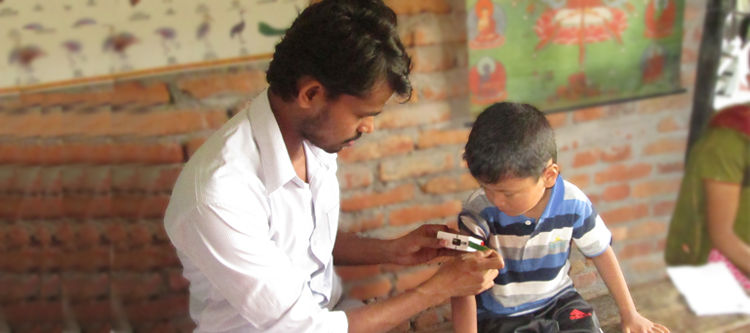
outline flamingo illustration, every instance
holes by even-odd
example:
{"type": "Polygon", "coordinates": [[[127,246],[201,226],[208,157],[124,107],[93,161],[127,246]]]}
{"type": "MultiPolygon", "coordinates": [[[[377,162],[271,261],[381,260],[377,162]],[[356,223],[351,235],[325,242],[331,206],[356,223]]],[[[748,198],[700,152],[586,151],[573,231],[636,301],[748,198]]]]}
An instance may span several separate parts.
{"type": "MultiPolygon", "coordinates": [[[[32,83],[38,81],[33,75],[32,63],[37,59],[45,55],[44,51],[34,45],[22,45],[20,33],[15,29],[10,32],[10,38],[14,40],[15,45],[9,56],[9,64],[14,64],[20,66],[22,70],[26,73],[27,79],[27,83],[32,83]]],[[[19,76],[16,82],[20,86],[21,81],[19,76]]]]}
{"type": "Polygon", "coordinates": [[[28,30],[34,31],[38,33],[45,33],[54,32],[55,30],[50,28],[46,28],[46,27],[39,23],[30,23],[23,26],[23,29],[28,30]]]}
{"type": "Polygon", "coordinates": [[[139,0],[130,0],[130,1],[131,6],[135,6],[141,1],[139,0]]]}
{"type": "Polygon", "coordinates": [[[175,48],[179,48],[180,44],[175,40],[177,33],[173,28],[169,27],[161,27],[154,32],[162,37],[162,45],[164,49],[165,54],[167,54],[171,51],[170,45],[175,48]]]}
{"type": "Polygon", "coordinates": [[[204,58],[206,60],[214,59],[217,56],[213,53],[213,49],[208,37],[208,33],[210,32],[212,19],[208,12],[204,10],[203,15],[203,20],[196,30],[196,39],[201,40],[205,43],[206,51],[204,58]]]}
{"type": "Polygon", "coordinates": [[[86,57],[81,53],[82,49],[82,46],[80,42],[76,40],[67,40],[62,43],[61,46],[68,51],[68,59],[72,68],[78,63],[77,59],[81,61],[85,61],[86,57]]]}
{"type": "Polygon", "coordinates": [[[74,29],[75,28],[76,28],[89,25],[93,25],[97,24],[96,20],[95,20],[91,18],[83,18],[78,20],[73,24],[74,29]]]}
{"type": "Polygon", "coordinates": [[[139,41],[130,33],[126,32],[122,32],[116,33],[114,27],[108,24],[109,32],[109,36],[105,41],[103,45],[103,52],[112,51],[119,55],[124,71],[130,67],[127,61],[127,56],[125,52],[127,48],[139,41]]]}
{"type": "Polygon", "coordinates": [[[244,9],[241,9],[240,12],[241,22],[238,23],[234,25],[231,29],[230,34],[230,38],[234,38],[235,34],[238,38],[242,44],[246,44],[242,36],[242,32],[244,31],[246,24],[244,18],[244,9]]]}

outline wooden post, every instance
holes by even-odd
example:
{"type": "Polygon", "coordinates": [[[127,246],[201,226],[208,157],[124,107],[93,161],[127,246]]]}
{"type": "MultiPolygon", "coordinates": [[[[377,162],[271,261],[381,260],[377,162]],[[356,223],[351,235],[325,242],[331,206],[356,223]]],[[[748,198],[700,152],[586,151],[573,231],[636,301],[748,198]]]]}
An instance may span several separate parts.
{"type": "Polygon", "coordinates": [[[724,34],[724,23],[728,14],[732,11],[733,0],[708,0],[699,55],[697,65],[697,78],[694,89],[693,105],[691,117],[686,156],[686,161],[691,147],[700,135],[713,113],[714,92],[717,79],[717,72],[722,50],[722,38],[724,34]]]}

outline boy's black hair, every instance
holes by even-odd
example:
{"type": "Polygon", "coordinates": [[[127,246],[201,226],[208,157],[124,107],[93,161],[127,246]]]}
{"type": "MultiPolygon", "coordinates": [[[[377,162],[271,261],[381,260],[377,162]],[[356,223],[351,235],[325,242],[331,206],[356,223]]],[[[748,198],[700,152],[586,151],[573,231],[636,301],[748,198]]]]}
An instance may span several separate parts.
{"type": "Polygon", "coordinates": [[[519,103],[502,102],[490,106],[479,115],[473,125],[463,156],[467,163],[472,176],[482,183],[487,184],[495,184],[508,178],[533,178],[538,180],[550,159],[556,163],[557,152],[554,134],[544,114],[532,105],[519,103]]]}
{"type": "Polygon", "coordinates": [[[405,50],[398,35],[396,14],[380,0],[323,0],[308,7],[298,16],[275,49],[274,55],[267,72],[267,78],[271,91],[289,102],[298,94],[298,80],[304,76],[310,76],[317,80],[326,88],[329,99],[335,99],[343,94],[365,97],[379,80],[385,79],[398,96],[408,100],[411,95],[412,89],[408,76],[411,68],[411,59],[405,50]]]}

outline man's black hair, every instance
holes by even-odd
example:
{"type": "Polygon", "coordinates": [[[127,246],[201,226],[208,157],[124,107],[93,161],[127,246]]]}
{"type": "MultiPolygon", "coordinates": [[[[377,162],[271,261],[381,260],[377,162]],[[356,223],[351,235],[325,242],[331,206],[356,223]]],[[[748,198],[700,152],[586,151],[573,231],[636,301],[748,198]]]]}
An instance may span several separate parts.
{"type": "Polygon", "coordinates": [[[489,184],[495,184],[508,178],[533,178],[538,180],[550,159],[556,163],[557,152],[554,133],[544,114],[532,105],[517,103],[502,102],[490,106],[479,115],[473,125],[465,148],[464,157],[468,165],[470,172],[480,183],[489,184]]]}
{"type": "Polygon", "coordinates": [[[379,81],[385,79],[396,94],[406,100],[411,96],[412,88],[408,77],[411,69],[411,59],[405,50],[398,36],[396,14],[380,0],[324,0],[307,7],[297,18],[275,49],[274,55],[267,72],[267,78],[271,91],[289,102],[299,93],[298,80],[307,75],[317,80],[325,87],[330,99],[334,99],[344,94],[360,97],[365,97],[379,81]]]}

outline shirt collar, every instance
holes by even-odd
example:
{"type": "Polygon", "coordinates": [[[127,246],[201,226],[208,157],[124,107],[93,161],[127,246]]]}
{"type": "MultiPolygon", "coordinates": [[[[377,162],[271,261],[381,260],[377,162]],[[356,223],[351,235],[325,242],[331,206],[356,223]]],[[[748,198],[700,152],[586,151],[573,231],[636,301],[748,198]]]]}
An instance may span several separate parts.
{"type": "MultiPolygon", "coordinates": [[[[267,193],[270,194],[297,176],[291,161],[279,127],[270,105],[268,97],[269,92],[267,88],[252,102],[248,113],[248,117],[258,149],[260,153],[262,168],[262,174],[267,193]]],[[[308,168],[314,161],[326,169],[336,166],[336,155],[327,153],[311,144],[306,144],[306,152],[313,152],[306,155],[308,168]]]]}
{"type": "Polygon", "coordinates": [[[550,194],[550,198],[540,218],[542,220],[547,218],[547,217],[556,215],[556,212],[552,211],[551,207],[562,207],[564,199],[565,188],[564,187],[564,181],[561,174],[558,174],[555,184],[552,188],[552,193],[550,194]]]}

